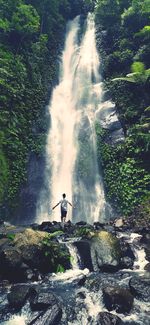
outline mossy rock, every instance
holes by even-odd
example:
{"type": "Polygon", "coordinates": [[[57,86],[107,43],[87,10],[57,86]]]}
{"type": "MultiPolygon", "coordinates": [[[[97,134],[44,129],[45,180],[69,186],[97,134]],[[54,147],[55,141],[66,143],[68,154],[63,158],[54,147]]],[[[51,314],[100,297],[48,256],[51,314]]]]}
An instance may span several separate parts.
{"type": "Polygon", "coordinates": [[[27,280],[26,269],[34,269],[39,271],[43,274],[50,272],[57,272],[57,270],[63,270],[71,268],[70,261],[70,256],[68,248],[63,244],[52,240],[52,238],[58,235],[62,234],[62,232],[56,233],[52,237],[46,232],[32,230],[34,229],[27,228],[22,232],[14,234],[13,233],[9,239],[6,234],[6,238],[1,239],[0,256],[0,264],[3,266],[0,270],[0,274],[4,279],[8,279],[13,282],[27,280]],[[26,271],[22,266],[25,262],[26,271]]]}
{"type": "Polygon", "coordinates": [[[14,239],[14,245],[18,248],[20,249],[25,246],[34,245],[42,245],[42,240],[43,240],[48,237],[48,233],[41,231],[36,231],[29,228],[27,228],[24,232],[16,234],[15,238],[14,239]]]}
{"type": "Polygon", "coordinates": [[[102,270],[103,271],[108,271],[112,272],[117,270],[118,269],[120,264],[121,252],[118,239],[110,233],[106,231],[100,231],[96,233],[92,236],[91,243],[91,254],[94,271],[102,270]]]}

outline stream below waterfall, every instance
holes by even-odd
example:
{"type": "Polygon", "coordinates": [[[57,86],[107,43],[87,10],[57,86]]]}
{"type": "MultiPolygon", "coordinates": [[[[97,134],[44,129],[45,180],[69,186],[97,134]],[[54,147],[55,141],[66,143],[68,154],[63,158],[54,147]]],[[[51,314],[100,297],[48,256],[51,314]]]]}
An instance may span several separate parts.
{"type": "MultiPolygon", "coordinates": [[[[72,239],[67,241],[66,244],[69,250],[71,257],[71,269],[64,272],[65,273],[50,274],[37,282],[32,283],[35,287],[39,285],[42,287],[43,292],[47,293],[52,292],[57,295],[60,299],[63,311],[61,320],[58,324],[63,325],[93,325],[104,324],[97,321],[97,317],[100,312],[108,312],[108,311],[103,302],[102,288],[106,286],[118,285],[125,288],[128,288],[128,284],[131,276],[138,273],[141,277],[145,272],[144,268],[147,263],[144,250],[141,246],[139,241],[141,237],[139,234],[133,233],[117,233],[118,238],[124,238],[126,242],[130,245],[135,255],[135,261],[132,269],[123,269],[114,273],[96,272],[91,272],[86,268],[81,270],[82,261],[78,251],[75,247],[72,239]],[[91,283],[94,279],[94,286],[91,288],[91,283]]],[[[118,313],[112,309],[111,314],[120,316],[124,324],[135,325],[150,325],[150,303],[135,299],[132,309],[129,313],[118,313]]],[[[31,312],[28,301],[19,313],[13,312],[11,316],[10,312],[5,314],[0,320],[1,325],[30,325],[34,324],[33,320],[36,316],[36,312],[31,312]]],[[[0,295],[1,308],[5,306],[7,307],[7,295],[10,289],[7,285],[2,288],[0,295]]],[[[36,324],[47,324],[45,323],[35,323],[36,324]]]]}

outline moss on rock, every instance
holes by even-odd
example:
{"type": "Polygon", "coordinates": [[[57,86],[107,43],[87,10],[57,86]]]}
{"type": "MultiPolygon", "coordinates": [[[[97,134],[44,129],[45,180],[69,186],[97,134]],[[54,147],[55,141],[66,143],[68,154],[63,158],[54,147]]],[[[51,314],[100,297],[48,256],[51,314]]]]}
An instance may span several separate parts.
{"type": "Polygon", "coordinates": [[[119,268],[120,259],[121,255],[119,243],[118,239],[110,233],[106,231],[100,231],[95,233],[91,240],[91,254],[93,266],[94,270],[97,271],[100,269],[104,271],[117,271],[115,270],[119,268]]]}

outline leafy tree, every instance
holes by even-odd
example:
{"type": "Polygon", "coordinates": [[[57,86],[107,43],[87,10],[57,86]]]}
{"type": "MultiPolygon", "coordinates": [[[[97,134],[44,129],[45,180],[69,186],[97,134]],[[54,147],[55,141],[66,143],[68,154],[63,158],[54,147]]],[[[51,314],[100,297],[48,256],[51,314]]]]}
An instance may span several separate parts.
{"type": "Polygon", "coordinates": [[[119,5],[117,0],[98,0],[96,4],[96,20],[100,22],[104,28],[107,27],[107,28],[112,27],[115,22],[115,24],[120,21],[119,10],[119,5]]]}
{"type": "Polygon", "coordinates": [[[104,179],[105,187],[108,199],[126,215],[133,213],[135,208],[139,203],[142,207],[148,194],[149,188],[149,174],[150,170],[149,165],[150,137],[149,133],[150,129],[150,117],[149,113],[150,91],[150,80],[149,57],[150,53],[149,38],[149,17],[150,13],[149,0],[129,0],[131,1],[118,0],[118,7],[117,16],[114,21],[113,26],[105,19],[111,11],[111,7],[106,9],[104,5],[108,4],[108,1],[97,1],[97,7],[95,10],[96,15],[97,38],[97,42],[102,61],[103,75],[105,79],[105,90],[109,89],[110,95],[117,108],[119,118],[125,133],[125,141],[120,145],[115,145],[111,146],[109,142],[109,133],[104,130],[100,132],[97,129],[98,148],[99,160],[102,163],[104,171],[104,179]],[[102,27],[98,27],[101,23],[102,27]]]}
{"type": "Polygon", "coordinates": [[[4,153],[3,149],[3,145],[5,140],[4,138],[4,134],[1,130],[0,135],[0,203],[3,202],[5,191],[6,193],[6,189],[8,182],[8,164],[5,153],[4,153]]]}
{"type": "Polygon", "coordinates": [[[13,13],[15,12],[17,7],[22,4],[22,0],[0,0],[0,12],[2,19],[6,19],[10,22],[12,18],[13,13]]]}
{"type": "Polygon", "coordinates": [[[141,39],[141,42],[145,41],[143,42],[145,42],[150,40],[150,26],[148,25],[145,26],[135,35],[141,39]]]}
{"type": "Polygon", "coordinates": [[[4,31],[5,32],[11,31],[10,30],[10,24],[8,20],[6,19],[0,19],[0,30],[4,31]]]}
{"type": "Polygon", "coordinates": [[[123,13],[122,16],[122,20],[124,27],[128,29],[131,32],[137,32],[142,28],[143,28],[146,23],[148,23],[149,19],[150,10],[148,1],[146,0],[133,0],[132,2],[132,6],[128,7],[123,13]]]}
{"type": "Polygon", "coordinates": [[[126,75],[128,76],[124,77],[121,77],[113,79],[113,81],[123,80],[124,81],[135,83],[144,84],[149,81],[150,75],[150,69],[145,69],[145,67],[143,63],[141,62],[134,62],[131,67],[132,73],[126,75]]]}
{"type": "Polygon", "coordinates": [[[125,144],[121,144],[116,146],[112,152],[112,147],[107,143],[105,141],[106,131],[102,131],[97,124],[96,129],[98,143],[97,141],[99,159],[104,169],[104,181],[106,189],[108,199],[112,202],[112,204],[126,215],[130,214],[136,207],[145,197],[149,191],[150,175],[145,169],[141,167],[137,159],[136,155],[141,151],[137,152],[137,145],[135,148],[135,141],[131,144],[132,138],[127,138],[125,144]]]}
{"type": "Polygon", "coordinates": [[[12,17],[12,28],[21,34],[28,34],[26,35],[32,34],[39,31],[39,17],[35,9],[30,5],[29,5],[21,4],[14,13],[12,17]]]}
{"type": "MultiPolygon", "coordinates": [[[[44,154],[47,130],[49,126],[49,120],[46,115],[44,108],[49,99],[52,88],[57,79],[58,67],[58,62],[57,58],[63,45],[66,20],[71,18],[75,14],[71,11],[76,2],[69,0],[12,0],[0,0],[0,40],[1,44],[0,55],[0,128],[3,140],[0,141],[0,212],[2,217],[12,218],[17,216],[17,212],[21,204],[22,197],[22,193],[21,189],[25,187],[27,183],[27,172],[29,168],[30,158],[33,154],[37,159],[43,159],[44,154]]],[[[42,183],[42,179],[35,193],[35,202],[42,183]]],[[[76,6],[76,13],[79,14],[80,8],[76,6]]],[[[84,2],[79,0],[77,5],[84,2]]]]}
{"type": "Polygon", "coordinates": [[[118,0],[119,5],[120,9],[120,11],[121,13],[131,5],[132,1],[133,0],[118,0]]]}

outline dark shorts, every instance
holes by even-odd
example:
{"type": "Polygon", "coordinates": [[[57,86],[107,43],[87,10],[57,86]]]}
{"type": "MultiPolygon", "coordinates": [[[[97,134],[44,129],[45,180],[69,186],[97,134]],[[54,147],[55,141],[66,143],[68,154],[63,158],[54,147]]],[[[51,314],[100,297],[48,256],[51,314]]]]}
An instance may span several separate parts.
{"type": "Polygon", "coordinates": [[[61,210],[61,218],[65,218],[67,214],[67,211],[62,209],[61,210]]]}

